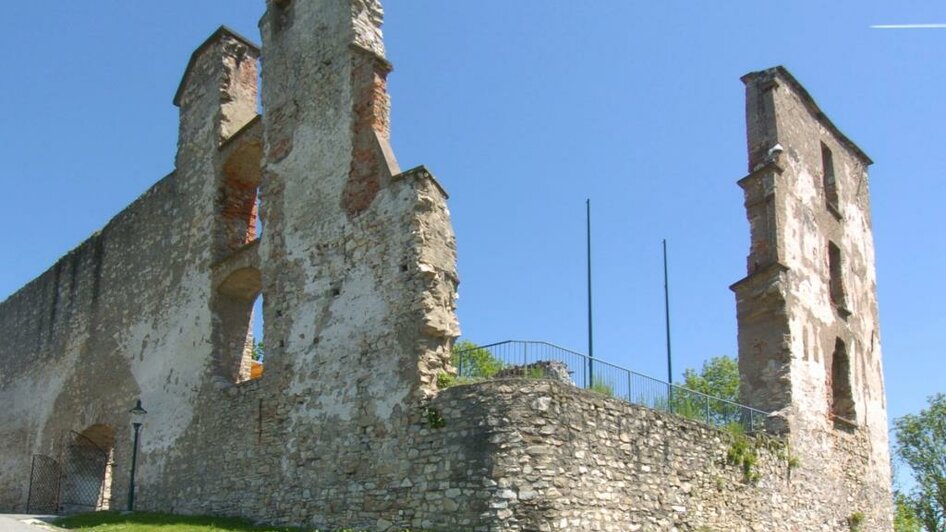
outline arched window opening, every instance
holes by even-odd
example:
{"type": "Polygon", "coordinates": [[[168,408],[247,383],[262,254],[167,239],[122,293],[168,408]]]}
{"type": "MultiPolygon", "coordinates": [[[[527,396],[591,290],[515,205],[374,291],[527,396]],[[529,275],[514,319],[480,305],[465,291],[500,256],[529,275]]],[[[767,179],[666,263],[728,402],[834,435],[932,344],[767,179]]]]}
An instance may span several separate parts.
{"type": "Polygon", "coordinates": [[[254,220],[255,224],[254,229],[254,236],[257,240],[263,236],[264,220],[261,214],[262,212],[262,199],[259,186],[257,187],[255,200],[254,213],[254,220]]]}
{"type": "Polygon", "coordinates": [[[215,236],[221,253],[226,254],[237,250],[258,238],[260,233],[259,214],[259,188],[261,175],[260,166],[262,148],[259,142],[253,141],[237,146],[229,155],[223,165],[223,175],[218,195],[218,229],[215,236]]]}
{"type": "Polygon", "coordinates": [[[264,341],[263,306],[263,297],[261,293],[257,297],[254,303],[251,315],[251,328],[250,326],[251,344],[250,379],[257,379],[262,377],[264,368],[266,349],[264,341]]]}
{"type": "Polygon", "coordinates": [[[831,416],[837,422],[848,425],[854,425],[856,420],[852,388],[849,357],[844,342],[837,338],[831,362],[830,384],[831,394],[831,416]]]}

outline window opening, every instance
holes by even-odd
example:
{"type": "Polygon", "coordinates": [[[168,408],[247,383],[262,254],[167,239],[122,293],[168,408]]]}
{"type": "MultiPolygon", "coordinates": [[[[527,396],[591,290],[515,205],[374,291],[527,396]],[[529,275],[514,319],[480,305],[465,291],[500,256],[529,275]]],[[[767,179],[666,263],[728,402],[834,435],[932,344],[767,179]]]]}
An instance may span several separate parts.
{"type": "Polygon", "coordinates": [[[258,238],[259,232],[259,205],[260,167],[262,148],[260,142],[248,142],[235,148],[223,164],[222,173],[216,205],[216,220],[215,239],[217,243],[217,251],[221,256],[225,256],[258,238]]]}
{"type": "Polygon", "coordinates": [[[845,343],[837,338],[832,358],[830,381],[831,387],[831,414],[834,419],[854,424],[855,414],[850,374],[850,365],[845,343]]]}
{"type": "Polygon", "coordinates": [[[253,210],[252,223],[253,223],[252,236],[253,239],[258,239],[262,237],[264,225],[264,221],[261,215],[262,201],[259,187],[256,188],[255,203],[253,210]]]}
{"type": "Polygon", "coordinates": [[[828,242],[828,251],[830,296],[833,304],[840,309],[846,309],[846,302],[842,271],[842,261],[841,252],[838,246],[832,242],[828,242]]]}
{"type": "Polygon", "coordinates": [[[839,209],[837,186],[832,151],[823,143],[821,144],[822,158],[822,170],[823,186],[825,197],[826,205],[837,213],[839,209]]]}
{"type": "MultiPolygon", "coordinates": [[[[257,71],[256,87],[262,87],[263,82],[262,77],[262,63],[260,59],[256,59],[256,73],[257,71]]],[[[263,115],[262,91],[257,89],[256,94],[256,104],[257,114],[263,115]]]]}
{"type": "Polygon", "coordinates": [[[250,355],[250,368],[249,379],[257,379],[262,377],[264,369],[265,357],[266,350],[264,340],[263,307],[263,297],[261,294],[257,296],[252,309],[250,331],[251,346],[250,355]]]}
{"type": "Polygon", "coordinates": [[[254,358],[259,350],[257,343],[262,341],[262,303],[260,271],[253,267],[245,267],[232,272],[219,286],[213,300],[214,316],[214,346],[219,375],[233,382],[242,382],[262,375],[262,367],[254,363],[254,358]]]}

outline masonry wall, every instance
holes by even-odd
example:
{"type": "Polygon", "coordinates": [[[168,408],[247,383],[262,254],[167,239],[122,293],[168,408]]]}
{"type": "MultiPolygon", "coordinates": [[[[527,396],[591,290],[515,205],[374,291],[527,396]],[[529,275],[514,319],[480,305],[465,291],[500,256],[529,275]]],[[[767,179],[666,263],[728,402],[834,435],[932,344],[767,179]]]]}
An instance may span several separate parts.
{"type": "MultiPolygon", "coordinates": [[[[115,478],[127,479],[131,447],[129,410],[139,396],[150,411],[147,427],[161,427],[149,432],[142,449],[146,455],[160,456],[184,434],[196,417],[202,388],[219,374],[212,339],[214,315],[209,303],[212,290],[212,221],[217,207],[216,159],[219,144],[255,116],[256,48],[218,32],[196,52],[176,101],[183,109],[176,171],[161,180],[92,237],[62,258],[49,270],[0,304],[0,362],[0,397],[8,407],[0,413],[0,487],[0,507],[23,511],[27,500],[32,454],[43,454],[62,460],[63,445],[76,433],[85,433],[107,451],[114,447],[115,478]],[[221,110],[220,99],[228,100],[228,109],[221,110]]],[[[119,501],[127,494],[127,483],[121,481],[111,492],[119,501]]]]}
{"type": "MultiPolygon", "coordinates": [[[[430,403],[431,412],[414,425],[409,456],[414,464],[406,479],[391,489],[391,497],[407,502],[398,525],[437,530],[601,530],[618,531],[709,530],[713,531],[806,530],[849,530],[849,519],[854,511],[872,514],[868,506],[829,505],[837,485],[822,479],[835,478],[851,486],[863,485],[846,461],[827,465],[798,456],[783,439],[742,437],[695,422],[554,381],[519,379],[503,379],[447,389],[430,403]],[[740,438],[757,461],[748,470],[731,456],[740,438]]],[[[857,457],[859,450],[852,444],[845,449],[857,457]]],[[[880,529],[872,520],[867,529],[880,529]]]]}
{"type": "MultiPolygon", "coordinates": [[[[502,379],[444,389],[429,401],[409,411],[387,437],[397,451],[380,463],[358,466],[360,460],[370,459],[376,434],[349,434],[350,427],[329,420],[311,434],[300,434],[298,426],[287,432],[295,402],[263,393],[266,380],[246,383],[225,394],[233,413],[206,417],[200,427],[208,448],[216,442],[213,454],[170,456],[176,467],[166,472],[165,487],[151,486],[140,497],[149,508],[190,513],[240,515],[269,523],[300,524],[326,528],[502,531],[511,530],[714,530],[849,530],[849,519],[855,510],[870,515],[869,507],[823,504],[838,486],[821,478],[833,475],[852,486],[860,483],[850,461],[827,465],[798,456],[783,439],[742,437],[756,461],[749,470],[730,456],[739,437],[728,432],[555,381],[526,379],[502,379]],[[343,438],[349,450],[340,455],[332,441],[343,438]],[[238,413],[262,416],[242,423],[238,413]]],[[[852,444],[845,449],[856,456],[858,449],[852,444]]]]}
{"type": "MultiPolygon", "coordinates": [[[[410,477],[411,426],[421,415],[421,405],[413,398],[402,407],[396,401],[404,374],[416,378],[417,369],[393,366],[388,359],[372,365],[370,357],[406,358],[405,351],[360,351],[358,342],[329,348],[334,343],[320,341],[312,358],[291,359],[278,349],[270,356],[263,379],[232,385],[205,386],[198,407],[198,415],[175,447],[160,453],[142,455],[144,482],[140,494],[140,508],[188,513],[240,515],[268,522],[336,527],[352,525],[373,526],[378,519],[409,508],[391,487],[410,477]],[[306,386],[296,385],[296,379],[306,379],[306,386]],[[389,388],[391,395],[374,395],[389,388]]],[[[405,205],[399,223],[423,227],[442,211],[428,212],[429,202],[441,200],[443,194],[422,168],[401,177],[389,201],[405,205]],[[416,212],[427,212],[427,217],[417,217],[416,212]]],[[[425,287],[428,276],[416,269],[404,276],[425,287]]],[[[320,331],[330,331],[334,316],[329,310],[326,324],[320,331]]],[[[423,334],[424,321],[415,321],[415,334],[423,334]]],[[[420,231],[416,236],[431,238],[431,232],[420,231]]],[[[420,297],[409,305],[421,309],[420,297]]]]}
{"type": "Polygon", "coordinates": [[[59,456],[62,440],[70,430],[81,431],[97,423],[114,427],[116,435],[115,460],[124,463],[130,448],[128,411],[143,389],[153,390],[155,422],[165,426],[164,438],[173,438],[189,420],[199,376],[209,358],[209,311],[204,300],[209,278],[199,265],[209,260],[202,237],[177,221],[182,217],[201,216],[201,203],[183,204],[172,201],[190,185],[174,174],[164,179],[104,229],[60,260],[54,267],[0,304],[0,333],[6,338],[0,345],[0,356],[4,369],[0,377],[0,397],[7,406],[0,413],[0,446],[4,449],[0,471],[0,496],[5,509],[24,509],[32,453],[59,456]]]}
{"type": "Polygon", "coordinates": [[[883,529],[891,527],[889,450],[882,369],[867,167],[872,161],[825,117],[804,88],[782,67],[744,76],[747,88],[747,114],[750,174],[742,180],[751,231],[751,244],[747,267],[749,276],[733,286],[737,299],[743,401],[775,413],[769,428],[786,436],[803,462],[819,466],[798,472],[808,482],[835,486],[826,496],[825,506],[864,512],[873,528],[883,529]],[[831,474],[837,464],[844,464],[843,474],[831,474]],[[827,185],[826,174],[833,170],[834,185],[827,185]],[[834,260],[828,250],[836,246],[834,260]],[[843,353],[837,352],[839,341],[844,347],[843,353]]]}
{"type": "MultiPolygon", "coordinates": [[[[102,425],[114,432],[115,478],[128,479],[130,448],[128,410],[139,396],[149,411],[141,437],[138,474],[138,509],[244,515],[281,522],[331,524],[378,515],[390,481],[402,479],[411,465],[403,456],[410,425],[422,401],[434,393],[435,376],[446,369],[450,343],[458,333],[455,315],[455,244],[443,189],[424,167],[401,172],[390,149],[385,78],[389,69],[380,40],[381,9],[375,2],[272,3],[261,25],[270,51],[264,74],[272,80],[262,98],[269,112],[261,121],[256,114],[257,48],[226,28],[216,31],[192,56],[174,101],[182,113],[176,172],[109,223],[105,230],[2,305],[2,327],[11,340],[3,346],[4,380],[0,396],[17,407],[5,412],[3,494],[5,508],[24,509],[32,453],[60,456],[63,434],[102,425]],[[268,362],[262,380],[244,382],[248,310],[259,293],[263,294],[268,362]],[[266,235],[256,241],[257,214],[266,220],[266,235]],[[255,212],[256,187],[261,188],[262,213],[255,212]]],[[[115,505],[124,505],[127,483],[111,486],[115,505]]]]}
{"type": "Polygon", "coordinates": [[[410,423],[418,414],[419,402],[433,393],[434,376],[444,370],[452,339],[458,334],[455,316],[455,246],[444,192],[424,167],[401,173],[389,147],[385,77],[389,69],[380,40],[381,9],[376,2],[271,2],[260,26],[266,54],[263,73],[264,138],[261,187],[265,233],[259,246],[267,346],[266,374],[261,381],[222,388],[208,403],[207,415],[174,454],[173,464],[155,472],[151,505],[178,511],[238,514],[276,522],[339,526],[348,523],[372,524],[396,506],[389,494],[390,484],[402,482],[412,464],[406,457],[410,423]],[[219,482],[202,481],[211,470],[219,482]]]}

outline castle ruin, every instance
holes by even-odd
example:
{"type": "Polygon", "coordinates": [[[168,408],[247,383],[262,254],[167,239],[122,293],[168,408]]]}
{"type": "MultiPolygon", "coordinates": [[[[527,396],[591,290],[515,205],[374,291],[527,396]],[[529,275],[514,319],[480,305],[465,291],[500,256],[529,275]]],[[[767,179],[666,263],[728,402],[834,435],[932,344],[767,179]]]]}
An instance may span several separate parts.
{"type": "Polygon", "coordinates": [[[456,257],[446,193],[426,167],[401,171],[389,143],[388,64],[382,39],[379,0],[269,0],[261,24],[262,47],[222,27],[194,51],[173,102],[181,111],[175,170],[36,279],[0,303],[0,401],[0,507],[9,511],[70,511],[125,507],[133,439],[128,410],[139,397],[150,413],[142,433],[137,464],[137,510],[243,516],[266,523],[387,530],[847,530],[856,514],[870,531],[892,528],[889,461],[867,175],[870,159],[828,120],[802,86],[782,67],[746,75],[749,174],[741,179],[751,231],[747,277],[733,285],[737,303],[743,402],[769,412],[767,436],[737,437],[716,428],[549,379],[508,378],[439,389],[436,376],[451,372],[450,349],[459,332],[455,315],[456,257]],[[253,301],[262,295],[267,353],[264,376],[250,379],[253,301]],[[732,453],[747,441],[753,458],[749,468],[732,453]],[[260,88],[256,65],[265,56],[260,88]],[[257,90],[265,113],[257,113],[257,90]]]}

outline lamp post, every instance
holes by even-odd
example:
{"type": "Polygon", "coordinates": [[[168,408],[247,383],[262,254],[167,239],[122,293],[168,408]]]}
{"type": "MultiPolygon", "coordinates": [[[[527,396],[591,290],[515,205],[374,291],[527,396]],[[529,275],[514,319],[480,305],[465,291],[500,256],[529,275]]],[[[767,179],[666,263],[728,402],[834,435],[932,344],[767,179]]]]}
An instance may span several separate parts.
{"type": "Polygon", "coordinates": [[[134,432],[133,450],[131,466],[130,481],[127,511],[134,511],[135,491],[135,477],[139,436],[140,428],[141,428],[144,416],[148,412],[142,408],[141,399],[138,399],[134,408],[129,411],[131,415],[134,432]]]}

